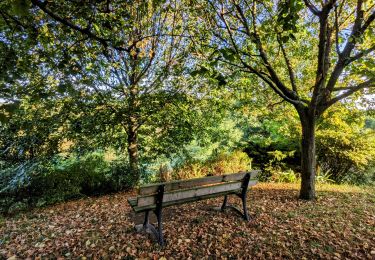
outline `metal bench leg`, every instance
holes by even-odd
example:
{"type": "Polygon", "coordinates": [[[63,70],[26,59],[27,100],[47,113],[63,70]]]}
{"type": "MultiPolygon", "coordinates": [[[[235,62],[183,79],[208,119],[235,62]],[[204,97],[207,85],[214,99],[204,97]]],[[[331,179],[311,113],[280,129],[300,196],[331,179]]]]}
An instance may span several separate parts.
{"type": "Polygon", "coordinates": [[[145,213],[145,217],[143,225],[145,229],[149,223],[149,211],[146,211],[145,213]]]}
{"type": "Polygon", "coordinates": [[[162,230],[162,207],[164,191],[164,185],[160,185],[157,192],[156,201],[156,208],[154,212],[156,214],[158,222],[158,241],[160,246],[164,246],[164,240],[162,230]]]}
{"type": "Polygon", "coordinates": [[[250,173],[246,174],[243,180],[242,187],[241,197],[243,206],[243,216],[246,221],[250,220],[249,219],[249,215],[248,215],[246,199],[247,197],[247,192],[250,179],[250,173]]]}
{"type": "Polygon", "coordinates": [[[227,205],[227,199],[228,195],[226,195],[225,194],[223,203],[221,207],[221,211],[224,211],[227,205]]]}
{"type": "Polygon", "coordinates": [[[157,240],[160,246],[164,246],[164,240],[162,230],[162,205],[164,190],[164,185],[160,185],[158,189],[156,197],[156,209],[152,211],[154,212],[157,218],[158,224],[158,228],[157,228],[153,225],[149,223],[149,216],[150,210],[145,211],[145,216],[143,224],[141,229],[137,228],[137,226],[142,226],[137,224],[136,228],[138,232],[143,231],[149,233],[151,232],[157,240]]]}
{"type": "Polygon", "coordinates": [[[244,211],[243,216],[246,221],[249,221],[249,218],[247,209],[246,196],[246,191],[244,195],[242,195],[243,213],[244,211]]]}
{"type": "Polygon", "coordinates": [[[164,240],[162,230],[162,209],[160,208],[161,209],[157,209],[156,208],[155,213],[157,217],[158,225],[158,243],[161,245],[159,246],[164,246],[164,240]]]}
{"type": "Polygon", "coordinates": [[[221,211],[223,211],[227,208],[230,208],[234,210],[238,213],[247,221],[249,220],[249,217],[247,209],[247,202],[246,200],[247,196],[247,192],[250,179],[250,174],[246,174],[243,179],[242,181],[241,192],[236,194],[242,201],[243,211],[242,211],[237,207],[233,205],[227,205],[227,203],[228,195],[226,195],[225,194],[223,203],[221,207],[221,211]]]}
{"type": "Polygon", "coordinates": [[[136,230],[139,232],[153,233],[153,234],[158,240],[159,235],[158,231],[156,229],[153,225],[149,223],[149,210],[147,211],[145,211],[145,218],[142,227],[142,229],[138,229],[136,224],[136,230]]]}

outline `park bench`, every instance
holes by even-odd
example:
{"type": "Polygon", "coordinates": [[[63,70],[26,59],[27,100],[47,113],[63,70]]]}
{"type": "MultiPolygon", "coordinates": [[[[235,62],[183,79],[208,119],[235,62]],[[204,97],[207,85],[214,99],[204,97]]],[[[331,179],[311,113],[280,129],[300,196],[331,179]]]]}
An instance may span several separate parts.
{"type": "Polygon", "coordinates": [[[163,246],[164,242],[162,230],[162,209],[166,207],[193,202],[206,199],[224,196],[224,200],[221,209],[223,211],[227,208],[231,208],[237,211],[245,220],[249,220],[246,203],[247,189],[257,183],[256,177],[259,171],[251,171],[249,172],[242,172],[218,176],[211,176],[187,180],[174,181],[147,185],[140,187],[138,193],[137,197],[128,198],[128,202],[136,213],[145,212],[145,218],[142,226],[142,230],[148,230],[153,233],[161,246],[163,246]],[[242,201],[243,211],[232,205],[227,205],[227,197],[232,194],[240,197],[242,201]],[[158,224],[158,229],[149,223],[149,214],[150,210],[154,212],[157,218],[158,224]]]}

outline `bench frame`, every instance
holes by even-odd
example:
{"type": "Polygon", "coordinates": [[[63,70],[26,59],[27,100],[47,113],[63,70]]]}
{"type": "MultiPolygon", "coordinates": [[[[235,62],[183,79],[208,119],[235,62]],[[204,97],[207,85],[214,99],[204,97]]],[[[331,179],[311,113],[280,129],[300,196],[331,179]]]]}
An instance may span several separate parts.
{"type": "MultiPolygon", "coordinates": [[[[165,184],[161,183],[158,187],[155,197],[155,201],[156,209],[148,209],[144,210],[145,214],[144,221],[142,225],[142,230],[150,230],[155,236],[160,246],[164,246],[165,242],[163,237],[162,226],[162,218],[163,200],[165,188],[165,184]],[[150,211],[153,211],[157,218],[158,226],[157,228],[153,225],[149,223],[149,215],[150,211]]],[[[242,182],[240,192],[225,192],[224,196],[224,200],[220,210],[223,211],[227,208],[231,208],[240,214],[244,219],[244,220],[249,221],[249,215],[247,209],[247,202],[246,204],[247,193],[251,176],[251,173],[247,172],[241,181],[242,182]],[[227,205],[228,195],[232,195],[234,194],[241,198],[243,210],[242,211],[236,207],[231,205],[227,205]]],[[[214,197],[218,197],[223,194],[215,194],[218,196],[211,196],[214,197]]],[[[200,198],[195,201],[201,200],[200,198]]]]}

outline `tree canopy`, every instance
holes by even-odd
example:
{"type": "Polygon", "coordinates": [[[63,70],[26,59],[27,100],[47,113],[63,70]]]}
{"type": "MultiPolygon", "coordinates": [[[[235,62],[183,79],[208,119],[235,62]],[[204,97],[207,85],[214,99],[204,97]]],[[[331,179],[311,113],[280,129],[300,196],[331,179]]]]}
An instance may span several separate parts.
{"type": "Polygon", "coordinates": [[[129,167],[124,173],[133,185],[146,180],[143,167],[164,169],[167,164],[176,172],[189,168],[210,167],[218,172],[225,155],[239,150],[247,153],[253,161],[253,165],[271,174],[269,169],[291,167],[301,179],[300,199],[315,199],[315,181],[322,171],[330,174],[337,181],[344,180],[347,172],[365,171],[374,161],[373,119],[375,79],[375,6],[371,1],[303,0],[259,1],[252,0],[134,1],[121,0],[83,1],[6,0],[0,3],[0,127],[0,159],[8,166],[61,155],[81,157],[92,151],[112,151],[123,156],[129,167]]]}

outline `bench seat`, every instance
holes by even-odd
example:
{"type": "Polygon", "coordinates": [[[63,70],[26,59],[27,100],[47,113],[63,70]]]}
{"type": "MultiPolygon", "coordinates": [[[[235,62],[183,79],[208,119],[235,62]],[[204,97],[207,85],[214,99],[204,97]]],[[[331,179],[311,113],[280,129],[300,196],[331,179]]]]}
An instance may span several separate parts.
{"type": "MultiPolygon", "coordinates": [[[[174,201],[167,202],[163,203],[163,208],[176,205],[179,205],[192,202],[199,201],[212,198],[233,194],[239,194],[241,190],[241,189],[236,190],[238,191],[229,191],[211,194],[209,194],[197,197],[192,197],[174,201]]],[[[131,205],[133,210],[137,213],[143,212],[148,210],[152,210],[156,208],[156,204],[140,207],[137,206],[137,198],[132,198],[128,199],[129,204],[131,205]]]]}
{"type": "Polygon", "coordinates": [[[158,240],[160,245],[164,245],[164,241],[162,235],[162,224],[161,217],[162,208],[213,198],[224,196],[224,201],[221,209],[224,210],[227,206],[227,195],[236,195],[242,199],[243,209],[243,213],[235,207],[234,208],[243,216],[245,220],[249,219],[246,206],[246,194],[249,187],[254,186],[257,182],[256,177],[259,171],[252,171],[250,172],[242,172],[217,176],[210,176],[196,179],[184,180],[161,183],[151,184],[140,187],[138,192],[139,196],[128,198],[128,202],[135,213],[145,212],[145,220],[143,226],[144,229],[148,228],[154,233],[158,240]],[[158,232],[154,226],[149,224],[149,211],[154,211],[158,219],[158,232]]]}

